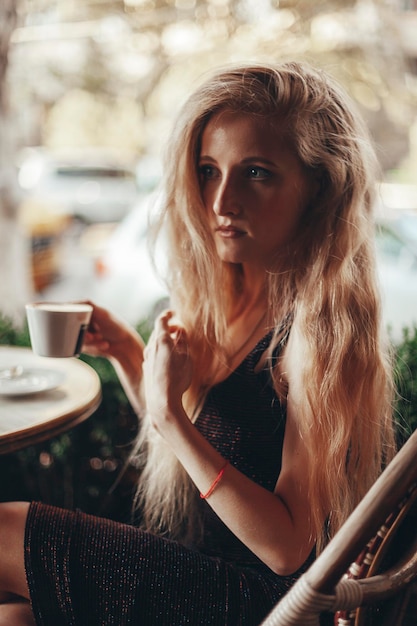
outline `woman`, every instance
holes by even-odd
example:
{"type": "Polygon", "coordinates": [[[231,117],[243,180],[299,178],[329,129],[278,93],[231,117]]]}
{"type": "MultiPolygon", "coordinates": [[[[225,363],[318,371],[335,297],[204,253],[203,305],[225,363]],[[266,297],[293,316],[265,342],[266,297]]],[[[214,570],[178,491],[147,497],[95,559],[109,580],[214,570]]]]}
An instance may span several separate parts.
{"type": "Polygon", "coordinates": [[[374,270],[372,209],[376,167],[370,141],[350,102],[331,79],[303,64],[289,63],[276,67],[242,67],[222,71],[204,83],[184,105],[168,147],[162,225],[168,235],[172,309],[158,319],[146,350],[139,335],[96,306],[85,351],[110,357],[137,413],[144,416],[135,454],[143,465],[136,501],[143,517],[143,530],[33,503],[4,504],[1,508],[0,588],[4,590],[3,615],[13,614],[14,623],[59,624],[258,625],[348,516],[394,452],[391,412],[392,382],[388,357],[381,338],[379,301],[374,270]],[[26,603],[16,604],[8,594],[31,600],[34,619],[26,603]]]}

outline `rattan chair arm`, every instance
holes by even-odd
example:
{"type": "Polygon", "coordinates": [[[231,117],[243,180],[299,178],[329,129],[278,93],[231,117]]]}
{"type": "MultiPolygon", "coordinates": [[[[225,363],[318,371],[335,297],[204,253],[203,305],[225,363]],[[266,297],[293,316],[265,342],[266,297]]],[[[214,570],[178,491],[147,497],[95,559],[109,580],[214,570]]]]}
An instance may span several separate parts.
{"type": "Polygon", "coordinates": [[[390,513],[396,508],[417,480],[417,431],[415,431],[368,492],[333,539],[301,578],[271,612],[261,626],[302,626],[317,624],[319,612],[325,610],[340,610],[371,603],[397,591],[409,583],[417,574],[417,543],[413,542],[403,560],[390,570],[381,575],[355,581],[344,581],[343,577],[351,564],[385,521],[390,513]],[[355,591],[349,598],[345,598],[342,592],[348,589],[355,591]]]}
{"type": "Polygon", "coordinates": [[[338,582],[369,540],[377,531],[405,495],[411,486],[417,479],[417,431],[415,431],[368,492],[339,531],[305,574],[311,587],[320,593],[331,594],[338,582]]]}
{"type": "Polygon", "coordinates": [[[362,588],[363,598],[362,605],[370,605],[394,595],[408,585],[417,578],[417,539],[409,547],[407,553],[401,561],[388,570],[381,574],[362,579],[359,582],[362,588]]]}

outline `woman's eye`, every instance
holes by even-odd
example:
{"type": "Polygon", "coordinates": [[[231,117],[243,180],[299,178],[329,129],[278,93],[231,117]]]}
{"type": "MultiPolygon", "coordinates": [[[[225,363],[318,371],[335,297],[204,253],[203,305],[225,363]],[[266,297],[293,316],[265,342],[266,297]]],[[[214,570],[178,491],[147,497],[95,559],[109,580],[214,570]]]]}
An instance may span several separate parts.
{"type": "Polygon", "coordinates": [[[269,177],[270,176],[270,172],[264,168],[255,166],[252,166],[247,169],[246,175],[248,178],[257,179],[265,179],[269,177]]]}
{"type": "Polygon", "coordinates": [[[216,174],[216,171],[214,167],[210,165],[201,165],[199,168],[199,174],[202,180],[208,180],[214,178],[216,174]]]}

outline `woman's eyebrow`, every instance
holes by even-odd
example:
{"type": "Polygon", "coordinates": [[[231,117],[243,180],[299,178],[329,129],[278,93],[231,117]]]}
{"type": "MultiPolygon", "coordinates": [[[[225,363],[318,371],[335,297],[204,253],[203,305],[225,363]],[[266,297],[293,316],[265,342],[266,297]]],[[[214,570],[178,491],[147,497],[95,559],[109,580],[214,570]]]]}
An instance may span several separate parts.
{"type": "MultiPolygon", "coordinates": [[[[244,165],[252,163],[255,161],[270,165],[271,166],[275,166],[276,162],[273,161],[262,156],[256,155],[252,155],[254,156],[250,156],[243,158],[239,163],[244,165]]],[[[203,154],[199,156],[199,161],[203,160],[208,161],[213,163],[217,163],[217,160],[210,156],[203,154]]]]}
{"type": "Polygon", "coordinates": [[[276,162],[266,158],[263,156],[258,155],[254,154],[256,155],[245,157],[241,162],[242,164],[246,164],[251,163],[254,161],[261,162],[272,166],[276,165],[276,162]]]}

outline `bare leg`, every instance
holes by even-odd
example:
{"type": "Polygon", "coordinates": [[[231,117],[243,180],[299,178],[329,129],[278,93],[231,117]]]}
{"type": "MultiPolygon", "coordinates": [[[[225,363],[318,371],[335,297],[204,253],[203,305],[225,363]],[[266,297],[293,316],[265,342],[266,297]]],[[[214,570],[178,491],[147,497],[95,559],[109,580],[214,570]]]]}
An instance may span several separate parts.
{"type": "Polygon", "coordinates": [[[27,585],[24,563],[24,537],[26,520],[29,506],[28,503],[16,502],[18,503],[0,503],[0,602],[9,601],[11,595],[17,596],[25,600],[29,600],[29,593],[27,585]]]}

